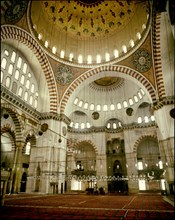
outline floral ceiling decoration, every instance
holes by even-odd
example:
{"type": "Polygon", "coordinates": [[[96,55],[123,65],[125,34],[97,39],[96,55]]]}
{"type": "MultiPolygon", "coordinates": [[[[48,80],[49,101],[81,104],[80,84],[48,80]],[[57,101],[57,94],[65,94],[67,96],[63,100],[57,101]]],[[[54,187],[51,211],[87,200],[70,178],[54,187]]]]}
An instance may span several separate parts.
{"type": "Polygon", "coordinates": [[[7,23],[14,24],[20,20],[26,11],[27,9],[28,4],[28,0],[23,1],[19,0],[15,0],[11,2],[10,8],[9,6],[5,12],[5,20],[7,23]]]}
{"type": "Polygon", "coordinates": [[[101,36],[105,36],[106,34],[110,34],[118,29],[123,28],[123,25],[125,25],[129,22],[133,15],[135,11],[135,3],[126,1],[103,1],[95,0],[97,1],[90,0],[92,1],[83,0],[85,1],[74,0],[76,1],[66,1],[66,2],[70,4],[65,5],[65,1],[59,1],[58,2],[52,1],[42,1],[44,12],[48,15],[49,19],[63,31],[67,31],[72,33],[72,36],[77,36],[85,38],[92,38],[101,36]]]}
{"type": "Polygon", "coordinates": [[[71,81],[73,74],[71,68],[68,66],[63,65],[59,65],[58,67],[57,65],[56,72],[56,78],[59,84],[63,85],[67,84],[71,81]]]}
{"type": "Polygon", "coordinates": [[[138,49],[133,55],[133,63],[135,67],[138,71],[142,73],[147,72],[150,68],[152,64],[151,57],[150,53],[146,50],[142,48],[138,49]]]}

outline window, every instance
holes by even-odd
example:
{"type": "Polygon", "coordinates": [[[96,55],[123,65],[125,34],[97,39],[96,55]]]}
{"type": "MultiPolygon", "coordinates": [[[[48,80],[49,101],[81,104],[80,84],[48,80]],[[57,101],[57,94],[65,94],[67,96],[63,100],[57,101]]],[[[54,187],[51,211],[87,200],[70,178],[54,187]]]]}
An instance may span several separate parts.
{"type": "Polygon", "coordinates": [[[136,96],[134,96],[134,100],[137,104],[138,100],[138,97],[136,96]]]}
{"type": "Polygon", "coordinates": [[[74,103],[76,106],[78,102],[78,98],[77,97],[74,101],[74,103]]]}
{"type": "Polygon", "coordinates": [[[1,84],[3,81],[3,77],[4,75],[2,71],[1,72],[1,84]]]}
{"type": "Polygon", "coordinates": [[[20,70],[22,63],[22,58],[20,57],[18,59],[17,66],[20,70]]]}
{"type": "Polygon", "coordinates": [[[119,53],[117,49],[115,49],[114,52],[114,56],[116,59],[119,55],[119,53]]]}
{"type": "Polygon", "coordinates": [[[28,92],[25,92],[24,95],[24,100],[27,101],[28,99],[28,92]]]}
{"type": "Polygon", "coordinates": [[[134,42],[131,38],[130,42],[129,42],[131,47],[134,47],[134,42]]]}
{"type": "Polygon", "coordinates": [[[116,129],[117,127],[116,123],[113,123],[113,129],[116,129]]]}
{"type": "Polygon", "coordinates": [[[18,91],[18,95],[21,97],[22,96],[23,88],[21,86],[18,91]]]}
{"type": "Polygon", "coordinates": [[[23,74],[21,77],[20,83],[21,82],[22,85],[24,85],[24,82],[25,78],[23,74]]]}
{"type": "Polygon", "coordinates": [[[26,155],[30,155],[31,147],[31,143],[29,142],[27,142],[25,149],[25,153],[26,155]]]}
{"type": "Polygon", "coordinates": [[[48,41],[45,41],[45,47],[48,48],[48,41]]]}
{"type": "Polygon", "coordinates": [[[62,50],[60,53],[60,57],[63,58],[64,58],[65,54],[66,53],[62,50]]]}
{"type": "Polygon", "coordinates": [[[151,121],[155,121],[155,118],[153,114],[151,117],[151,121]]]}
{"type": "Polygon", "coordinates": [[[82,107],[83,103],[83,101],[81,100],[78,105],[80,107],[82,107]]]}
{"type": "Polygon", "coordinates": [[[88,104],[87,101],[84,105],[84,109],[87,109],[88,108],[88,104]]]}
{"type": "Polygon", "coordinates": [[[148,124],[149,120],[148,116],[145,116],[144,118],[146,124],[147,122],[148,124]]]}
{"type": "Polygon", "coordinates": [[[109,122],[107,125],[108,130],[111,126],[111,124],[109,122]]]}
{"type": "Polygon", "coordinates": [[[102,56],[98,55],[96,57],[96,63],[101,63],[101,57],[102,56]]]}
{"type": "Polygon", "coordinates": [[[141,39],[141,34],[138,32],[136,35],[139,40],[141,39]]]}
{"type": "Polygon", "coordinates": [[[97,106],[97,111],[101,111],[101,105],[99,103],[97,106]]]}
{"type": "Polygon", "coordinates": [[[55,54],[57,49],[54,45],[52,48],[52,53],[54,53],[55,54]]]}
{"type": "Polygon", "coordinates": [[[6,68],[7,62],[6,58],[3,58],[1,62],[1,66],[4,70],[6,68]]]}
{"type": "Polygon", "coordinates": [[[78,58],[78,63],[83,63],[83,59],[82,55],[79,55],[78,58]]]}
{"type": "Polygon", "coordinates": [[[115,108],[114,104],[112,104],[111,103],[110,108],[111,111],[115,110],[115,108]]]}
{"type": "Polygon", "coordinates": [[[117,103],[117,109],[121,109],[121,103],[117,103]]]}
{"type": "Polygon", "coordinates": [[[143,170],[143,162],[142,161],[138,161],[138,165],[137,163],[138,167],[138,170],[143,170]]]}
{"type": "Polygon", "coordinates": [[[38,35],[38,39],[41,40],[42,38],[42,34],[40,32],[38,35]]]}
{"type": "Polygon", "coordinates": [[[88,121],[86,125],[88,129],[89,127],[90,129],[90,123],[88,121]]]}
{"type": "Polygon", "coordinates": [[[36,98],[34,102],[34,107],[37,108],[38,102],[36,98]]]}
{"type": "Polygon", "coordinates": [[[106,53],[105,56],[106,61],[110,61],[110,54],[108,53],[106,53]]]}
{"type": "Polygon", "coordinates": [[[73,53],[70,53],[69,56],[69,60],[72,61],[74,56],[73,53]]]}
{"type": "Polygon", "coordinates": [[[134,104],[132,99],[130,98],[129,100],[129,104],[132,106],[134,104]]]}
{"type": "Polygon", "coordinates": [[[142,118],[140,117],[138,117],[138,123],[142,123],[142,118]]]}
{"type": "Polygon", "coordinates": [[[122,47],[123,52],[126,53],[127,52],[127,48],[124,44],[122,47]]]}
{"type": "Polygon", "coordinates": [[[79,123],[75,123],[75,128],[78,129],[79,125],[79,123]]]}
{"type": "Polygon", "coordinates": [[[142,98],[142,96],[140,92],[138,92],[138,95],[141,100],[142,98]]]}
{"type": "Polygon", "coordinates": [[[94,110],[94,104],[91,104],[90,106],[90,110],[94,110]]]}
{"type": "Polygon", "coordinates": [[[11,60],[14,64],[16,57],[16,52],[13,51],[12,53],[11,60]]]}
{"type": "Polygon", "coordinates": [[[33,96],[30,96],[29,102],[31,106],[33,103],[33,96]]]}
{"type": "Polygon", "coordinates": [[[11,76],[13,73],[13,66],[14,65],[10,64],[8,70],[8,72],[11,76]]]}
{"type": "Polygon", "coordinates": [[[9,54],[8,50],[4,50],[4,54],[7,56],[9,56],[9,54]]]}
{"type": "Polygon", "coordinates": [[[30,81],[28,79],[26,82],[26,88],[29,89],[30,83],[30,81]]]}
{"type": "Polygon", "coordinates": [[[11,83],[10,77],[7,77],[6,80],[6,84],[5,84],[8,89],[10,87],[10,83],[11,83]]]}
{"type": "Polygon", "coordinates": [[[87,59],[87,63],[90,64],[92,63],[92,56],[90,55],[88,55],[87,59]]]}
{"type": "Polygon", "coordinates": [[[31,92],[34,93],[34,84],[32,84],[31,87],[31,92]]]}
{"type": "Polygon", "coordinates": [[[103,111],[107,111],[108,110],[108,106],[106,105],[103,106],[103,111]]]}
{"type": "Polygon", "coordinates": [[[24,63],[23,68],[23,73],[26,73],[27,71],[27,65],[28,64],[24,63]]]}
{"type": "Polygon", "coordinates": [[[83,123],[81,123],[81,129],[84,129],[85,128],[85,124],[83,123]]]}
{"type": "Polygon", "coordinates": [[[124,108],[128,107],[128,105],[127,101],[123,101],[123,104],[124,108]]]}
{"type": "Polygon", "coordinates": [[[145,93],[142,89],[141,89],[140,90],[143,96],[145,93]]]}
{"type": "Polygon", "coordinates": [[[18,80],[19,78],[19,70],[16,70],[15,73],[15,79],[18,80]]]}

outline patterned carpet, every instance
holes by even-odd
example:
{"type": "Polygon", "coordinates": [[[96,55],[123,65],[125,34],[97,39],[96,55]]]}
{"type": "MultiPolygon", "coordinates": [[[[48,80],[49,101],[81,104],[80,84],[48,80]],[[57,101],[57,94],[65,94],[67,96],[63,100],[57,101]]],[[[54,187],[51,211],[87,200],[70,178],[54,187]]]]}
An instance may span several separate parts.
{"type": "Polygon", "coordinates": [[[21,219],[43,219],[41,220],[50,219],[54,220],[85,219],[97,219],[116,220],[120,219],[133,220],[142,220],[146,219],[149,220],[153,220],[174,219],[174,207],[163,199],[163,196],[159,195],[132,195],[126,196],[104,195],[65,195],[67,194],[59,195],[43,195],[19,194],[17,195],[6,195],[5,200],[4,206],[0,210],[0,218],[4,220],[21,219]]]}

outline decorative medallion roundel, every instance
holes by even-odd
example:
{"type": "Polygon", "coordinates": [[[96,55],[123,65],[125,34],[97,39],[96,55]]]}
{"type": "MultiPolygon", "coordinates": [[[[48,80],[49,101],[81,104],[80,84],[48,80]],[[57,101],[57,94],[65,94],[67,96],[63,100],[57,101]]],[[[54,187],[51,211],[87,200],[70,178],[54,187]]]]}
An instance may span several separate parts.
{"type": "Polygon", "coordinates": [[[150,68],[152,64],[151,57],[150,53],[146,50],[142,48],[139,49],[134,53],[133,58],[133,63],[135,67],[138,71],[142,73],[148,71],[150,68]]]}
{"type": "Polygon", "coordinates": [[[24,14],[27,8],[28,2],[28,0],[23,1],[17,0],[13,1],[12,2],[12,3],[10,7],[6,10],[5,14],[5,18],[6,22],[13,24],[14,24],[20,20],[24,14]]]}
{"type": "Polygon", "coordinates": [[[56,78],[59,84],[63,85],[68,84],[71,80],[73,75],[72,73],[72,69],[71,71],[70,67],[62,65],[63,66],[58,66],[56,70],[56,78]]]}
{"type": "Polygon", "coordinates": [[[97,112],[93,112],[92,114],[92,118],[95,120],[99,119],[99,113],[97,112]]]}

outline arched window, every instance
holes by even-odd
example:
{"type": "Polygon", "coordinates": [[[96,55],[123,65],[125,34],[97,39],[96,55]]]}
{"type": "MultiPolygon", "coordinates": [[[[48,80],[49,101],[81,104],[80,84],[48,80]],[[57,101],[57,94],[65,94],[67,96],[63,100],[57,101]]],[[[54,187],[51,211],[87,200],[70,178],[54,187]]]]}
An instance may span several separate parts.
{"type": "Polygon", "coordinates": [[[84,103],[84,109],[88,109],[88,103],[86,103],[88,102],[84,103]]]}
{"type": "Polygon", "coordinates": [[[28,99],[28,94],[27,90],[24,94],[24,100],[27,101],[28,99]]]}
{"type": "Polygon", "coordinates": [[[26,88],[29,89],[30,83],[30,81],[28,79],[26,82],[26,88]]]}
{"type": "Polygon", "coordinates": [[[138,123],[142,123],[142,118],[140,117],[138,117],[138,123]]]}
{"type": "Polygon", "coordinates": [[[22,59],[23,58],[19,57],[17,62],[17,66],[20,70],[22,63],[22,59]]]}
{"type": "Polygon", "coordinates": [[[101,111],[101,105],[99,103],[96,108],[98,110],[96,111],[101,111]]]}
{"type": "Polygon", "coordinates": [[[117,109],[121,109],[121,103],[117,103],[117,109]]]}
{"type": "Polygon", "coordinates": [[[134,100],[137,104],[138,100],[138,97],[136,96],[134,96],[134,100]]]}
{"type": "Polygon", "coordinates": [[[123,101],[123,104],[124,108],[128,107],[128,105],[127,101],[123,101]]]}
{"type": "Polygon", "coordinates": [[[29,142],[27,142],[25,149],[25,153],[26,155],[30,155],[31,147],[31,143],[29,142]]]}
{"type": "Polygon", "coordinates": [[[4,70],[6,68],[7,62],[6,58],[3,58],[1,62],[1,66],[4,70]]]}
{"type": "Polygon", "coordinates": [[[24,63],[23,68],[23,73],[26,73],[27,71],[27,65],[28,64],[24,63]]]}
{"type": "Polygon", "coordinates": [[[2,71],[1,72],[1,84],[3,81],[3,77],[4,75],[2,71]]]}
{"type": "Polygon", "coordinates": [[[18,80],[19,78],[19,70],[16,70],[15,73],[15,79],[18,80]]]}
{"type": "Polygon", "coordinates": [[[34,93],[34,84],[32,84],[31,87],[31,92],[34,93]]]}
{"type": "Polygon", "coordinates": [[[7,77],[6,80],[6,84],[5,84],[8,89],[10,86],[11,81],[10,77],[7,77]]]}
{"type": "Polygon", "coordinates": [[[16,57],[16,52],[14,51],[13,50],[11,58],[11,62],[13,62],[14,64],[16,57]]]}
{"type": "Polygon", "coordinates": [[[91,104],[90,106],[90,110],[94,110],[94,104],[91,104]]]}
{"type": "Polygon", "coordinates": [[[11,76],[13,73],[13,66],[14,65],[10,64],[8,70],[8,72],[11,76]]]}
{"type": "Polygon", "coordinates": [[[36,98],[34,102],[34,107],[37,108],[38,102],[36,98]]]}
{"type": "Polygon", "coordinates": [[[19,87],[18,94],[18,96],[22,97],[20,96],[22,96],[23,88],[21,87],[19,87]]]}
{"type": "Polygon", "coordinates": [[[33,96],[30,96],[29,102],[31,106],[33,103],[33,96]]]}
{"type": "Polygon", "coordinates": [[[74,101],[74,104],[77,105],[79,99],[77,97],[74,101]]]}
{"type": "Polygon", "coordinates": [[[103,111],[107,111],[108,110],[108,106],[105,104],[103,107],[103,111]]]}
{"type": "Polygon", "coordinates": [[[132,105],[134,104],[132,99],[130,97],[129,102],[129,104],[132,105]]]}
{"type": "Polygon", "coordinates": [[[20,83],[21,82],[22,85],[24,85],[24,82],[25,78],[23,74],[21,77],[20,83]]]}
{"type": "Polygon", "coordinates": [[[4,54],[7,56],[9,56],[9,54],[8,50],[4,50],[4,54]]]}
{"type": "Polygon", "coordinates": [[[78,105],[80,107],[82,107],[83,103],[83,101],[81,99],[78,105]]]}

